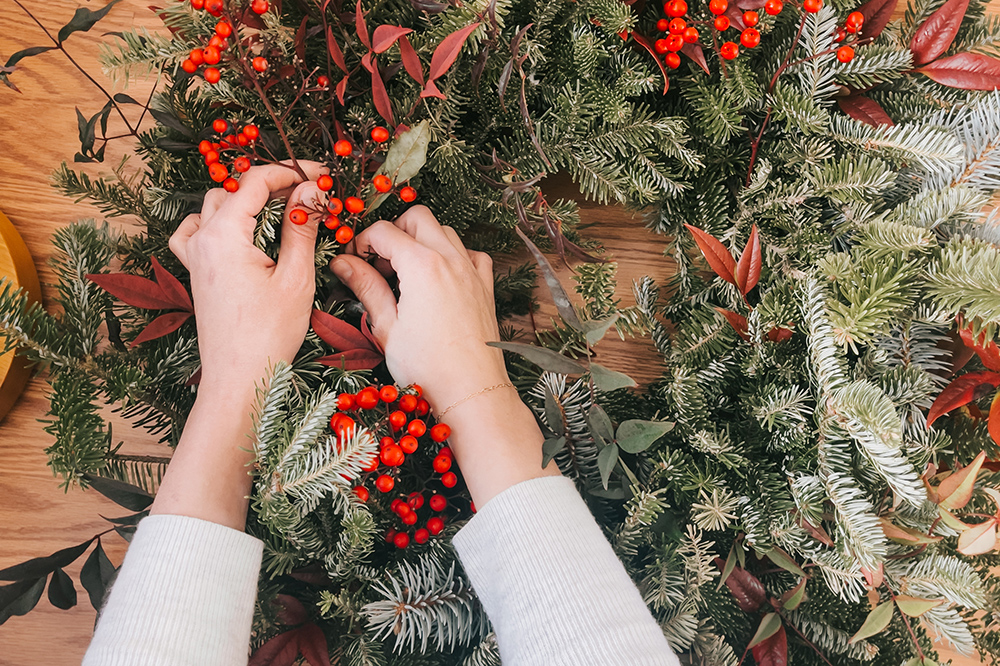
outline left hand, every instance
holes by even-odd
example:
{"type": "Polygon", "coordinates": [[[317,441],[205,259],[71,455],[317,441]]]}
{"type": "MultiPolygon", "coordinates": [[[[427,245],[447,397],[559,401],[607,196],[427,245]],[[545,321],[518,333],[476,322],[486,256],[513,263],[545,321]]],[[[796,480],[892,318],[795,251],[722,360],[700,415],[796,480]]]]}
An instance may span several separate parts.
{"type": "Polygon", "coordinates": [[[302,226],[289,222],[288,211],[303,203],[310,207],[314,200],[323,201],[314,179],[327,171],[319,162],[298,161],[311,180],[305,182],[296,171],[281,165],[254,166],[241,177],[239,190],[231,194],[218,187],[206,193],[201,213],[187,216],[169,240],[169,247],[190,273],[202,368],[201,386],[245,392],[266,376],[269,367],[281,359],[291,364],[307,333],[315,291],[315,244],[319,222],[316,215],[302,226]],[[268,200],[289,192],[281,233],[279,261],[275,262],[252,243],[256,217],[268,200]]]}

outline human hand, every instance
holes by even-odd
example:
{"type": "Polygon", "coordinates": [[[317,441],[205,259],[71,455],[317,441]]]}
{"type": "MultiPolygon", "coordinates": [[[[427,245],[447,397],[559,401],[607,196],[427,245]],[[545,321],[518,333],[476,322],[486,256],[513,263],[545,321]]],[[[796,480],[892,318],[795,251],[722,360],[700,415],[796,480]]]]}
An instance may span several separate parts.
{"type": "Polygon", "coordinates": [[[169,247],[190,273],[202,368],[201,391],[208,387],[244,392],[267,374],[268,367],[281,359],[291,364],[307,333],[315,290],[315,243],[319,221],[313,218],[303,225],[291,224],[287,213],[299,203],[309,204],[321,194],[314,180],[327,170],[319,163],[299,161],[299,165],[312,180],[305,182],[297,172],[283,165],[254,166],[241,177],[239,190],[231,194],[218,187],[206,193],[201,213],[187,216],[169,240],[169,247]],[[288,194],[278,261],[274,261],[252,243],[256,216],[269,199],[288,194]]]}
{"type": "Polygon", "coordinates": [[[509,381],[501,351],[485,344],[499,339],[494,303],[492,261],[485,253],[467,250],[453,229],[440,225],[426,206],[417,206],[409,209],[393,223],[381,220],[363,231],[349,247],[349,253],[335,258],[331,265],[334,272],[357,296],[367,309],[373,333],[385,352],[387,366],[395,381],[402,385],[420,383],[427,399],[440,411],[472,392],[509,381]],[[377,264],[388,262],[398,278],[400,295],[398,302],[385,278],[377,269],[360,257],[378,256],[377,264]]]}

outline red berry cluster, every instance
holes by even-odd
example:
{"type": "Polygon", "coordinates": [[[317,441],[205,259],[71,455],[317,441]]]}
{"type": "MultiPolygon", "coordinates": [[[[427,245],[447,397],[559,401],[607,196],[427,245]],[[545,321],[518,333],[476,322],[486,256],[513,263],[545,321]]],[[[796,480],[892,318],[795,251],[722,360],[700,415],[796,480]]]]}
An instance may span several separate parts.
{"type": "MultiPolygon", "coordinates": [[[[330,230],[335,230],[335,240],[344,245],[353,239],[356,225],[366,208],[364,200],[359,196],[367,182],[362,181],[351,196],[343,196],[344,185],[329,175],[323,175],[318,178],[316,182],[319,189],[326,194],[326,200],[319,209],[308,210],[301,208],[294,208],[289,214],[290,221],[296,224],[305,224],[311,214],[319,215],[325,227],[330,230]],[[339,183],[337,195],[332,192],[339,183]]],[[[377,125],[370,132],[371,144],[356,147],[348,138],[342,138],[334,143],[334,153],[341,158],[350,158],[358,160],[361,164],[362,174],[367,170],[369,157],[383,147],[390,137],[389,129],[377,125]]],[[[394,188],[393,180],[386,174],[376,174],[369,181],[376,192],[382,194],[391,192],[394,188]]],[[[417,191],[407,184],[397,191],[400,199],[408,203],[416,199],[417,191]]],[[[343,169],[337,163],[334,170],[335,174],[344,173],[343,169]]]]}
{"type": "MultiPolygon", "coordinates": [[[[227,19],[222,19],[215,25],[215,33],[204,47],[192,49],[188,58],[182,62],[181,67],[186,73],[195,74],[203,65],[202,77],[210,84],[218,83],[221,79],[221,73],[217,65],[222,62],[229,45],[228,39],[234,35],[235,29],[227,19]]],[[[215,17],[221,17],[225,10],[225,0],[190,0],[191,7],[196,10],[203,10],[215,17]]],[[[251,0],[250,9],[257,14],[264,14],[270,9],[268,0],[251,0]]],[[[263,56],[253,57],[250,63],[256,72],[265,72],[268,67],[268,62],[263,56]]]]}
{"type": "MultiPolygon", "coordinates": [[[[366,503],[373,499],[366,482],[370,480],[385,502],[396,491],[388,506],[394,517],[384,539],[399,548],[406,548],[412,541],[421,544],[443,531],[450,503],[442,493],[429,489],[426,485],[439,483],[445,489],[455,488],[459,480],[453,468],[453,453],[445,443],[451,435],[451,428],[442,422],[429,427],[425,419],[430,411],[430,404],[421,397],[422,389],[416,384],[402,391],[392,384],[380,387],[368,386],[354,394],[344,393],[337,397],[337,411],[331,418],[330,425],[339,443],[352,435],[359,421],[373,433],[385,433],[380,440],[380,452],[363,465],[364,478],[353,490],[359,500],[366,503]],[[397,485],[404,463],[421,449],[422,440],[424,455],[429,450],[434,451],[429,478],[424,479],[421,490],[405,493],[397,485]]],[[[418,465],[407,467],[407,477],[422,474],[418,465]]]]}
{"type": "Polygon", "coordinates": [[[254,124],[245,124],[239,132],[226,134],[233,128],[230,123],[219,117],[212,122],[212,130],[218,137],[218,141],[201,140],[197,149],[202,154],[210,176],[214,182],[221,182],[228,192],[236,192],[239,188],[237,180],[230,175],[229,167],[222,161],[224,152],[235,152],[240,154],[229,162],[233,170],[239,173],[245,173],[251,166],[251,157],[257,157],[254,145],[260,134],[259,129],[254,124]]]}
{"type": "MultiPolygon", "coordinates": [[[[864,20],[864,16],[860,11],[856,11],[849,14],[846,19],[844,27],[839,29],[834,41],[842,42],[846,39],[848,34],[855,36],[851,43],[857,42],[857,34],[863,26],[864,20]]],[[[855,53],[854,49],[850,44],[845,44],[836,49],[836,55],[839,61],[843,63],[847,63],[853,60],[855,53]]]]}

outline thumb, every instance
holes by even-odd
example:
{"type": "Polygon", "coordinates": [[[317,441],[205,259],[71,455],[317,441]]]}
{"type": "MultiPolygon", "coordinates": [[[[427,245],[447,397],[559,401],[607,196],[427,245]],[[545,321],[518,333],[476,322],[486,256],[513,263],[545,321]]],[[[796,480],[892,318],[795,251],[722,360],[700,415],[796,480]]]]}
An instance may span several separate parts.
{"type": "Polygon", "coordinates": [[[331,268],[335,274],[357,297],[369,315],[371,327],[376,338],[383,347],[389,332],[397,320],[397,301],[387,281],[376,269],[361,258],[351,255],[338,255],[331,263],[331,268]]]}
{"type": "Polygon", "coordinates": [[[306,279],[314,276],[315,266],[315,248],[320,216],[312,211],[321,208],[322,194],[314,181],[300,183],[292,192],[287,201],[283,219],[279,254],[276,272],[282,275],[282,279],[306,279]],[[293,222],[290,215],[293,210],[300,210],[308,215],[304,224],[293,222]]]}

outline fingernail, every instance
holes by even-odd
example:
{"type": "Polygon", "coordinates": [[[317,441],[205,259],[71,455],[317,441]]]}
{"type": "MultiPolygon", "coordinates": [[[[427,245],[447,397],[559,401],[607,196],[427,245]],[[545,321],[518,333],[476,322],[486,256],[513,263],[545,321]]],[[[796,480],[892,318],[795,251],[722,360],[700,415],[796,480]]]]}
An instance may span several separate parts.
{"type": "Polygon", "coordinates": [[[340,257],[335,257],[332,264],[332,269],[339,279],[346,280],[350,278],[354,270],[350,267],[350,262],[340,257]]]}

